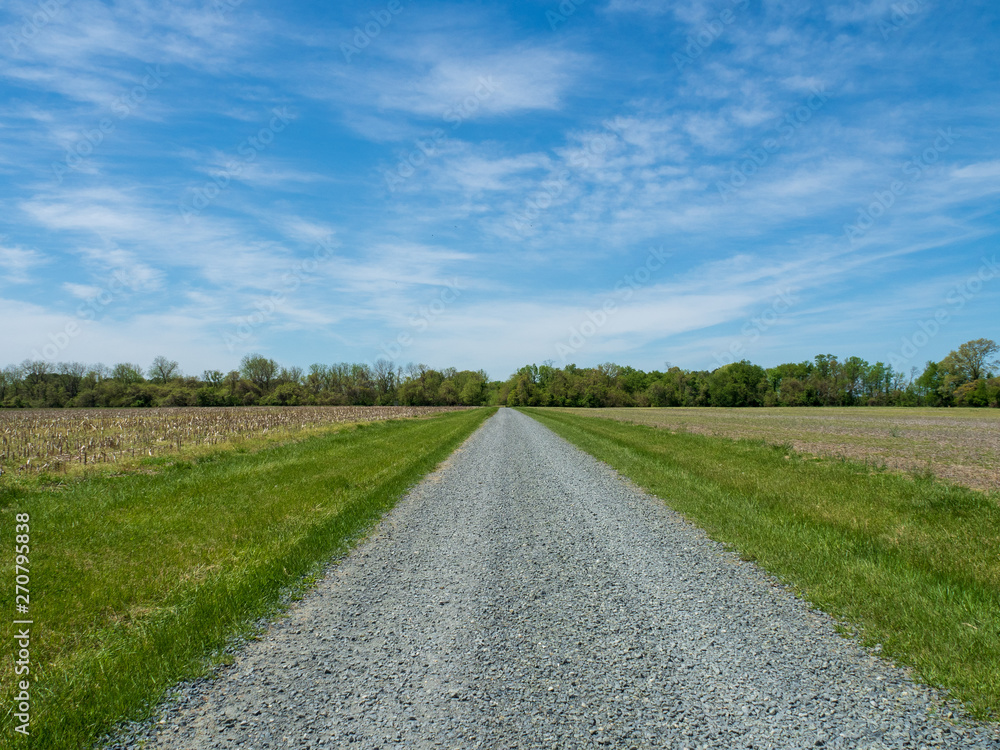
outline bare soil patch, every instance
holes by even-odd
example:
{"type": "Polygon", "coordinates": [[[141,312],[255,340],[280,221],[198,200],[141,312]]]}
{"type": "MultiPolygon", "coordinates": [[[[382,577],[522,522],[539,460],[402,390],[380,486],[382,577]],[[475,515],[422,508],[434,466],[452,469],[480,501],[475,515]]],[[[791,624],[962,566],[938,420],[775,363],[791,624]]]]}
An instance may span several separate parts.
{"type": "Polygon", "coordinates": [[[824,457],[844,458],[895,471],[934,476],[980,490],[1000,492],[1000,410],[981,409],[883,408],[734,408],[614,408],[610,409],[564,409],[581,415],[613,419],[667,429],[729,438],[762,440],[774,444],[788,444],[801,453],[824,457]]]}

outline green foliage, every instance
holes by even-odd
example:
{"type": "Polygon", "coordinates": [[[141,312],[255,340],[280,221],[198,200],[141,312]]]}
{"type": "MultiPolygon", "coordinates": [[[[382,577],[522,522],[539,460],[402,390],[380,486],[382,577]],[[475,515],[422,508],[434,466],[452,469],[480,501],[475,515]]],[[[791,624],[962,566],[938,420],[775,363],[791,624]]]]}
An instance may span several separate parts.
{"type": "Polygon", "coordinates": [[[279,365],[272,359],[266,358],[258,354],[248,354],[242,358],[240,370],[241,375],[252,383],[260,390],[265,392],[269,390],[271,383],[278,377],[279,365]]]}
{"type": "Polygon", "coordinates": [[[928,361],[924,371],[915,383],[925,397],[927,405],[955,406],[998,406],[998,397],[993,370],[1000,366],[1000,361],[993,358],[1000,350],[996,342],[990,339],[980,338],[963,344],[956,350],[952,350],[941,362],[928,361]]]}
{"type": "Polygon", "coordinates": [[[989,339],[982,338],[964,343],[956,350],[952,351],[941,363],[941,367],[957,386],[991,376],[991,370],[1000,365],[997,360],[993,358],[1000,350],[996,342],[989,339]]]}
{"type": "Polygon", "coordinates": [[[149,369],[148,373],[150,380],[157,383],[164,384],[168,382],[172,379],[180,376],[179,362],[167,359],[169,358],[161,355],[154,358],[153,362],[149,369]]]}
{"type": "Polygon", "coordinates": [[[722,407],[751,406],[759,406],[763,405],[768,382],[764,369],[747,361],[740,361],[721,367],[711,374],[709,387],[710,405],[722,407]]]}
{"type": "Polygon", "coordinates": [[[0,371],[0,408],[77,407],[272,405],[401,405],[416,406],[475,405],[609,407],[646,406],[668,407],[815,406],[997,406],[996,386],[991,384],[998,346],[990,339],[978,339],[961,345],[940,362],[930,362],[916,379],[882,362],[870,363],[853,355],[842,361],[832,354],[818,354],[812,362],[786,363],[765,369],[744,359],[707,372],[675,368],[649,372],[608,362],[588,369],[569,364],[559,369],[550,363],[524,365],[505,382],[491,382],[484,371],[435,370],[421,363],[402,368],[383,358],[370,365],[358,363],[312,364],[307,370],[284,366],[260,354],[247,354],[235,371],[206,370],[200,378],[182,377],[178,363],[157,356],[146,380],[139,365],[123,363],[112,368],[28,360],[0,371]]]}
{"type": "Polygon", "coordinates": [[[283,368],[274,360],[254,354],[244,357],[239,371],[206,370],[200,378],[182,376],[178,363],[158,356],[149,370],[149,380],[144,379],[140,366],[124,363],[109,369],[100,364],[89,367],[80,363],[60,364],[54,367],[45,362],[25,361],[20,367],[8,367],[0,371],[0,407],[128,407],[274,405],[377,405],[478,406],[496,403],[498,383],[491,383],[484,371],[433,370],[424,365],[412,365],[405,371],[382,359],[372,365],[352,363],[312,364],[307,373],[298,367],[283,368]]]}
{"type": "Polygon", "coordinates": [[[112,369],[111,378],[122,385],[130,385],[143,382],[143,370],[141,366],[133,363],[118,363],[112,369]]]}
{"type": "Polygon", "coordinates": [[[1000,378],[992,378],[988,379],[980,379],[962,384],[956,388],[953,394],[955,406],[978,407],[989,407],[996,408],[1000,407],[1000,378]]]}
{"type": "Polygon", "coordinates": [[[818,354],[813,362],[786,363],[766,369],[745,360],[725,365],[713,371],[690,371],[670,366],[666,372],[647,372],[609,362],[590,369],[571,364],[559,369],[548,364],[524,366],[499,387],[497,402],[511,406],[615,407],[622,406],[684,407],[823,406],[997,406],[998,398],[992,379],[956,380],[954,361],[981,361],[979,369],[965,365],[962,373],[987,372],[993,342],[982,339],[964,344],[941,363],[930,362],[922,375],[914,380],[881,361],[872,364],[856,356],[842,361],[832,354],[818,354]]]}

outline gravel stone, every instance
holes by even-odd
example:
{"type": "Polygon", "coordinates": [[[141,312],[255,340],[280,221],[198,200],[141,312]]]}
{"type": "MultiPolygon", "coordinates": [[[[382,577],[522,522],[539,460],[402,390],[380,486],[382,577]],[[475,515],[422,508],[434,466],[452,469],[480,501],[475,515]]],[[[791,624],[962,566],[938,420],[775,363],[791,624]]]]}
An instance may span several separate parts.
{"type": "Polygon", "coordinates": [[[148,724],[125,726],[106,748],[218,749],[223,748],[743,748],[1000,748],[999,727],[967,721],[934,690],[915,684],[904,671],[835,632],[833,621],[615,473],[521,413],[502,408],[441,467],[404,498],[368,538],[258,640],[240,644],[233,662],[214,677],[179,686],[148,724]]]}

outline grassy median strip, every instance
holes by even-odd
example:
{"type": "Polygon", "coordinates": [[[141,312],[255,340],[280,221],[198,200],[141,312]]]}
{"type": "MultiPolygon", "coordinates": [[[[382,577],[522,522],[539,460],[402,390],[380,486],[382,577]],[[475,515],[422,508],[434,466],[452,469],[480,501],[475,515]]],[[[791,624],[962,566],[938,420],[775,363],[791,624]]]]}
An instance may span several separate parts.
{"type": "MultiPolygon", "coordinates": [[[[223,452],[162,467],[157,473],[94,477],[46,487],[0,488],[3,545],[12,563],[16,514],[30,514],[31,666],[30,734],[27,739],[14,732],[14,644],[10,615],[3,624],[5,652],[0,668],[3,705],[0,747],[83,748],[123,718],[140,715],[171,683],[203,673],[208,659],[218,656],[227,641],[279,605],[281,597],[338,552],[468,437],[495,409],[450,412],[428,419],[379,422],[337,429],[296,442],[252,452],[223,452]]],[[[5,612],[14,612],[12,581],[4,584],[5,612]]]]}
{"type": "Polygon", "coordinates": [[[927,683],[945,688],[980,718],[1000,718],[1000,497],[925,479],[874,471],[856,463],[833,460],[805,460],[786,447],[682,433],[532,407],[523,411],[653,494],[706,530],[712,538],[732,545],[743,556],[779,577],[821,608],[850,625],[867,645],[881,644],[883,654],[912,667],[927,683]]]}

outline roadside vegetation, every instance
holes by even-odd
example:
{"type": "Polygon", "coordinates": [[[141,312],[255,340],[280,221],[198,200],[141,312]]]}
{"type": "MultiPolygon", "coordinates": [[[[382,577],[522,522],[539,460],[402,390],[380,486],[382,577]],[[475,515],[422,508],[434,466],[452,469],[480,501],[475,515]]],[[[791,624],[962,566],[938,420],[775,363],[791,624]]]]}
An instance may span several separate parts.
{"type": "Polygon", "coordinates": [[[841,621],[868,646],[878,646],[882,654],[911,667],[929,684],[942,686],[980,718],[1000,719],[1000,558],[997,553],[1000,536],[1000,496],[920,478],[875,471],[855,461],[804,459],[789,446],[773,446],[758,440],[732,440],[594,418],[552,409],[523,409],[526,413],[627,477],[706,530],[711,537],[734,547],[744,559],[755,562],[841,621]]]}
{"type": "MultiPolygon", "coordinates": [[[[495,410],[456,410],[426,419],[407,419],[328,427],[323,433],[257,450],[230,447],[193,458],[153,457],[136,473],[38,480],[32,485],[0,486],[1,527],[13,534],[15,514],[30,514],[31,662],[31,735],[21,746],[51,749],[85,747],[123,718],[141,716],[175,681],[203,674],[234,636],[251,633],[254,621],[275,611],[283,597],[303,586],[424,475],[442,461],[495,410]]],[[[13,738],[14,664],[8,657],[0,663],[0,694],[6,707],[0,716],[0,737],[13,738]]],[[[4,643],[13,643],[10,617],[2,627],[4,643]]],[[[4,611],[13,612],[13,590],[3,594],[4,611]]]]}

